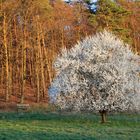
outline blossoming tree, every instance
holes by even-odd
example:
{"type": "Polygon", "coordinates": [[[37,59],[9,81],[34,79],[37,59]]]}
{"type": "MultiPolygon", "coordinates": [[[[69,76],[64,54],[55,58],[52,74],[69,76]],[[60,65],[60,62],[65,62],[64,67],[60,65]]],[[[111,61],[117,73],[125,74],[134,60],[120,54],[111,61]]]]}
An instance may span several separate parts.
{"type": "Polygon", "coordinates": [[[56,59],[54,66],[56,70],[56,78],[54,79],[50,88],[50,94],[58,105],[63,109],[77,111],[97,111],[101,114],[102,118],[102,122],[106,121],[106,112],[116,111],[139,110],[140,94],[140,79],[139,75],[140,71],[140,56],[136,55],[130,50],[129,46],[125,44],[114,35],[106,31],[98,33],[92,37],[88,37],[84,40],[80,42],[74,47],[69,50],[62,50],[62,54],[56,59]]]}

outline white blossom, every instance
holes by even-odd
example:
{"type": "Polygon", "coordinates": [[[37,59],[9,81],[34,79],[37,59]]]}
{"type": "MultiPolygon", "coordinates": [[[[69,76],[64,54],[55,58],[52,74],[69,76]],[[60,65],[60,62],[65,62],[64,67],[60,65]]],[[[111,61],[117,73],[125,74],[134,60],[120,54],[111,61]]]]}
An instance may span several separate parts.
{"type": "Polygon", "coordinates": [[[105,31],[96,34],[95,36],[84,38],[86,39],[82,41],[69,50],[63,50],[61,55],[57,59],[54,65],[57,73],[55,78],[52,83],[50,89],[50,94],[58,105],[63,109],[73,110],[78,111],[86,110],[87,111],[100,111],[104,110],[109,111],[117,111],[136,110],[140,110],[140,75],[139,77],[140,69],[140,56],[139,56],[131,51],[129,46],[125,44],[115,36],[111,33],[105,31]],[[55,95],[51,92],[53,88],[57,89],[55,95]]]}

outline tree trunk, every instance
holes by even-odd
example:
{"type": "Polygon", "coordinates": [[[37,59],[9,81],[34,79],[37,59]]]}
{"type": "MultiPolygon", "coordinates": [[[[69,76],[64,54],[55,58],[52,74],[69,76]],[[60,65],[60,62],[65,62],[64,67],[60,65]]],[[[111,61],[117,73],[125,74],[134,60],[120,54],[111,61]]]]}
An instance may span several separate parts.
{"type": "Polygon", "coordinates": [[[26,76],[26,50],[27,46],[26,37],[27,37],[26,30],[26,22],[25,25],[23,32],[23,37],[24,41],[23,39],[22,50],[22,63],[21,78],[21,94],[20,103],[23,103],[24,101],[24,92],[25,88],[26,76]]]}
{"type": "Polygon", "coordinates": [[[38,52],[36,47],[35,50],[35,72],[36,78],[35,76],[36,84],[36,102],[38,103],[40,100],[40,86],[39,73],[39,57],[38,52]]]}
{"type": "Polygon", "coordinates": [[[34,78],[33,76],[34,80],[34,85],[36,85],[35,90],[36,88],[35,94],[36,92],[36,102],[39,103],[40,101],[40,81],[39,74],[40,76],[39,67],[40,61],[39,60],[39,56],[38,43],[37,46],[32,45],[34,46],[33,47],[34,53],[33,51],[34,55],[32,56],[36,57],[34,59],[34,78]]]}
{"type": "Polygon", "coordinates": [[[45,97],[46,89],[46,87],[44,79],[44,68],[43,57],[42,54],[43,56],[42,52],[41,41],[40,43],[41,39],[41,33],[40,35],[41,28],[41,24],[40,26],[39,21],[40,19],[38,15],[37,24],[37,44],[39,55],[40,70],[41,74],[41,85],[43,93],[43,99],[45,97]]]}
{"type": "Polygon", "coordinates": [[[5,78],[6,85],[5,92],[6,94],[5,97],[6,95],[5,99],[7,103],[9,100],[9,64],[8,60],[9,62],[8,57],[8,51],[7,36],[7,29],[6,16],[4,12],[3,26],[3,33],[4,39],[3,38],[4,42],[5,57],[5,75],[6,73],[5,78]]]}
{"type": "Polygon", "coordinates": [[[99,112],[101,116],[101,123],[106,123],[106,119],[107,111],[106,110],[103,110],[99,111],[99,112]]]}

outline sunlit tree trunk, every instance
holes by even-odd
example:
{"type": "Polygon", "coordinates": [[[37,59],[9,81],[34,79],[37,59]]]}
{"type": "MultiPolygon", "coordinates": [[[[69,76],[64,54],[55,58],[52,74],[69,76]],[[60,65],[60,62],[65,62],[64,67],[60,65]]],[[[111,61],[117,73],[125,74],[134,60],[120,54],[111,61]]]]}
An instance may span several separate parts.
{"type": "MultiPolygon", "coordinates": [[[[49,84],[50,84],[52,80],[51,76],[51,72],[49,68],[48,58],[47,49],[45,45],[45,43],[44,34],[42,30],[42,41],[43,47],[42,47],[44,54],[44,60],[45,58],[44,63],[45,68],[44,75],[46,78],[45,80],[44,78],[45,82],[47,82],[47,88],[49,84]]],[[[48,93],[46,90],[47,95],[46,96],[47,100],[49,97],[48,98],[48,93]]]]}
{"type": "Polygon", "coordinates": [[[9,80],[9,96],[11,96],[12,92],[12,84],[13,86],[12,79],[12,71],[13,67],[12,62],[13,55],[12,50],[13,52],[12,43],[13,39],[12,34],[12,32],[10,32],[10,39],[9,52],[9,57],[8,55],[9,59],[9,78],[8,76],[9,80]]]}
{"type": "Polygon", "coordinates": [[[39,19],[40,19],[38,15],[37,22],[37,45],[39,53],[39,60],[40,64],[41,68],[40,66],[41,78],[41,82],[43,93],[43,97],[45,97],[46,89],[44,78],[44,69],[43,56],[41,44],[41,37],[42,31],[40,34],[41,29],[41,25],[39,23],[39,19]]]}
{"type": "MultiPolygon", "coordinates": [[[[14,84],[19,84],[19,70],[20,72],[19,67],[19,60],[18,55],[19,51],[18,46],[19,48],[18,42],[19,44],[18,40],[18,36],[17,29],[18,31],[16,23],[16,17],[14,17],[14,35],[15,39],[14,37],[15,42],[14,40],[15,44],[14,43],[15,47],[15,55],[14,56],[16,61],[16,65],[12,68],[16,68],[13,70],[13,75],[12,73],[13,77],[13,80],[11,81],[14,81],[14,84]]],[[[14,88],[13,89],[14,91],[14,88]]]]}
{"type": "Polygon", "coordinates": [[[36,46],[34,46],[34,48],[35,56],[34,54],[35,60],[34,66],[35,70],[35,75],[34,79],[36,84],[35,83],[36,87],[36,102],[38,103],[40,100],[40,86],[39,73],[39,57],[38,50],[36,46]]]}
{"type": "MultiPolygon", "coordinates": [[[[23,33],[23,37],[22,52],[22,61],[21,76],[21,94],[20,103],[23,103],[24,101],[24,94],[25,90],[24,92],[25,88],[26,76],[26,52],[27,44],[26,40],[27,36],[26,30],[26,23],[23,24],[25,24],[24,26],[23,33]]],[[[26,22],[26,20],[24,21],[26,22]]]]}
{"type": "Polygon", "coordinates": [[[8,58],[9,60],[8,55],[8,49],[7,34],[7,28],[8,26],[6,22],[6,15],[4,12],[3,17],[3,40],[4,44],[3,42],[4,47],[5,61],[5,75],[6,73],[5,78],[5,94],[6,96],[5,99],[7,103],[9,100],[9,64],[8,60],[9,62],[8,58]]]}
{"type": "MultiPolygon", "coordinates": [[[[35,72],[36,74],[36,102],[38,103],[40,100],[40,86],[39,73],[39,69],[38,64],[39,66],[38,62],[36,64],[35,72]]],[[[37,59],[36,62],[37,61],[38,61],[37,59]]]]}

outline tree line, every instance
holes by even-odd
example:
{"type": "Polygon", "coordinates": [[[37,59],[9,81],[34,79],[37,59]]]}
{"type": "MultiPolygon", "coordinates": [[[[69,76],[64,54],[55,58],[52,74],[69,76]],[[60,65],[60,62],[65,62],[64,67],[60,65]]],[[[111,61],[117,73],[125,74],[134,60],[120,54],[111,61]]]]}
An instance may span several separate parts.
{"type": "Polygon", "coordinates": [[[0,95],[1,101],[11,102],[10,101],[18,102],[22,103],[27,101],[27,99],[31,100],[34,102],[48,102],[49,98],[48,93],[48,88],[51,82],[55,76],[55,71],[53,68],[53,62],[58,54],[61,52],[61,49],[68,49],[72,47],[77,41],[82,40],[86,36],[93,34],[97,31],[103,30],[105,28],[113,31],[125,41],[133,45],[132,49],[136,52],[140,52],[140,48],[139,44],[140,40],[139,33],[139,8],[139,2],[127,2],[123,0],[119,0],[117,5],[110,1],[104,0],[100,0],[99,3],[100,6],[98,10],[95,14],[91,13],[86,9],[82,3],[75,3],[72,7],[59,0],[54,1],[44,0],[1,0],[0,5],[0,95]]]}

